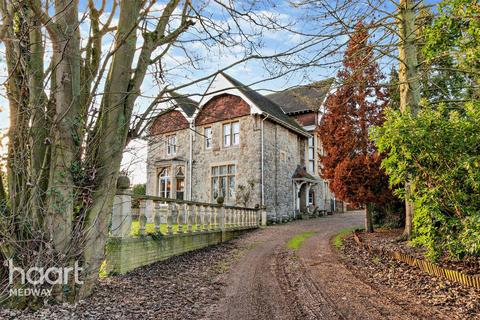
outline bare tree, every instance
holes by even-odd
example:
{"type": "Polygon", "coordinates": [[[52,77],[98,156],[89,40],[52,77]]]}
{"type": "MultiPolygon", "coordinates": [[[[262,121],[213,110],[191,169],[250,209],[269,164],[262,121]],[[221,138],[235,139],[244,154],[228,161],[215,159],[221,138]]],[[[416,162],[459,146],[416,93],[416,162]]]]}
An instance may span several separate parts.
{"type": "MultiPolygon", "coordinates": [[[[218,72],[252,59],[262,59],[278,66],[272,78],[304,66],[304,60],[298,60],[297,68],[286,65],[295,55],[312,45],[313,39],[307,39],[285,50],[266,55],[261,53],[262,37],[265,32],[280,31],[290,32],[292,27],[288,22],[283,24],[273,15],[267,15],[256,9],[259,1],[243,2],[170,0],[160,4],[156,1],[136,0],[88,1],[84,9],[77,0],[42,1],[38,0],[0,0],[0,40],[4,43],[8,75],[5,85],[10,111],[8,158],[8,185],[6,194],[1,189],[2,209],[0,216],[0,252],[4,259],[13,259],[18,266],[68,266],[79,260],[83,270],[81,287],[70,279],[69,286],[54,287],[57,300],[77,300],[90,294],[98,276],[98,269],[103,260],[109,221],[123,150],[128,142],[144,133],[166,93],[205,81],[218,72]],[[242,56],[222,69],[182,83],[172,83],[176,70],[198,68],[202,60],[196,53],[200,45],[208,53],[213,47],[242,49],[242,56]],[[142,87],[146,79],[157,82],[157,94],[150,96],[151,104],[135,113],[136,102],[145,96],[142,87]],[[181,53],[184,62],[173,65],[166,62],[181,53]]],[[[14,301],[19,306],[33,301],[14,301]]]]}

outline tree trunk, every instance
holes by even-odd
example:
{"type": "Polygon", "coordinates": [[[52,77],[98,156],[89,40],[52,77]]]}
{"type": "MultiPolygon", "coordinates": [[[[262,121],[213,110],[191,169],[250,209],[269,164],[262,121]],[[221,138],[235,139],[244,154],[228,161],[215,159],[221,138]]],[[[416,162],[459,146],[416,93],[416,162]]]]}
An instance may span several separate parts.
{"type": "Polygon", "coordinates": [[[108,224],[116,188],[116,180],[119,172],[123,151],[127,137],[134,98],[131,105],[127,104],[131,95],[138,96],[138,92],[131,92],[131,68],[136,48],[136,32],[131,32],[135,29],[140,10],[140,0],[123,0],[121,6],[116,44],[120,47],[113,57],[111,71],[107,77],[105,95],[102,101],[101,112],[95,128],[94,134],[91,138],[93,143],[86,154],[94,160],[93,166],[98,170],[93,197],[92,206],[88,209],[85,224],[85,246],[83,254],[85,280],[78,297],[83,298],[89,295],[98,277],[98,270],[104,258],[104,248],[108,233],[108,224]]]}
{"type": "Polygon", "coordinates": [[[365,231],[369,233],[370,233],[374,232],[373,221],[373,217],[374,205],[371,203],[370,203],[366,205],[365,212],[365,231]]]}
{"type": "MultiPolygon", "coordinates": [[[[400,60],[399,73],[400,101],[400,110],[403,112],[411,111],[415,114],[418,110],[420,101],[420,79],[418,71],[417,48],[415,28],[416,22],[416,15],[414,11],[414,2],[411,0],[400,0],[399,23],[399,30],[401,37],[399,45],[399,56],[400,60]]],[[[414,208],[411,202],[411,183],[407,180],[405,184],[406,198],[406,203],[405,207],[406,211],[405,227],[403,236],[409,240],[412,232],[412,222],[414,214],[414,208]]]]}

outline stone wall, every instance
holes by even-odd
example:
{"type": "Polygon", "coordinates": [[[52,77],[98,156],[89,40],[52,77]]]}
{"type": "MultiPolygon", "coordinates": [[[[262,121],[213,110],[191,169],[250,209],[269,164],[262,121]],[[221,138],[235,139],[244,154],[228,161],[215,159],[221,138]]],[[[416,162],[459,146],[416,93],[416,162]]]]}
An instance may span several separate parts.
{"type": "MultiPolygon", "coordinates": [[[[261,154],[260,139],[260,126],[258,117],[249,115],[237,118],[229,120],[240,121],[240,140],[238,146],[223,147],[223,143],[222,129],[224,121],[217,122],[195,127],[196,131],[202,133],[207,126],[212,128],[212,145],[211,149],[205,149],[205,138],[200,135],[195,135],[195,140],[193,146],[194,161],[193,166],[192,182],[193,188],[192,193],[194,201],[205,202],[212,202],[211,170],[212,166],[234,164],[236,167],[236,191],[239,185],[247,186],[250,179],[254,184],[254,186],[246,206],[251,207],[261,203],[260,185],[261,181],[260,158],[261,154]]],[[[226,200],[226,204],[231,205],[235,205],[237,201],[236,196],[234,199],[226,200]]]]}
{"type": "Polygon", "coordinates": [[[249,229],[237,229],[239,230],[215,231],[198,233],[167,235],[156,237],[149,236],[130,238],[110,238],[107,243],[106,250],[106,270],[108,274],[123,274],[136,268],[167,259],[173,256],[181,254],[230,240],[240,235],[249,231],[249,229]]]}
{"type": "Polygon", "coordinates": [[[264,126],[264,169],[265,183],[264,187],[265,195],[265,204],[267,208],[268,219],[275,221],[293,216],[294,212],[294,194],[292,180],[292,176],[299,164],[303,164],[305,149],[306,138],[300,136],[274,122],[269,121],[265,121],[264,126]]]}

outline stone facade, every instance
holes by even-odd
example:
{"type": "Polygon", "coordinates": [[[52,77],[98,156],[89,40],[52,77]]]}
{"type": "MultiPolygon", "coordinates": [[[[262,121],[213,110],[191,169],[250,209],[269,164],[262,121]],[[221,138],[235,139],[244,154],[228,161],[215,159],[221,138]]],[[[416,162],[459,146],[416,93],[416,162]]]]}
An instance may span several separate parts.
{"type": "Polygon", "coordinates": [[[226,76],[216,78],[194,112],[188,113],[181,105],[158,116],[150,128],[151,137],[148,149],[147,176],[147,194],[172,197],[207,203],[215,202],[218,196],[222,194],[226,205],[257,206],[265,206],[269,221],[290,219],[301,212],[310,211],[312,206],[322,210],[331,211],[332,194],[328,191],[328,186],[320,179],[318,170],[319,142],[315,135],[318,113],[310,112],[292,116],[285,115],[279,106],[247,88],[221,90],[240,84],[226,76]],[[295,172],[302,167],[308,168],[313,153],[315,162],[307,177],[292,179],[295,172]],[[308,149],[312,140],[314,151],[308,149]],[[165,178],[165,169],[169,170],[165,178]]]}

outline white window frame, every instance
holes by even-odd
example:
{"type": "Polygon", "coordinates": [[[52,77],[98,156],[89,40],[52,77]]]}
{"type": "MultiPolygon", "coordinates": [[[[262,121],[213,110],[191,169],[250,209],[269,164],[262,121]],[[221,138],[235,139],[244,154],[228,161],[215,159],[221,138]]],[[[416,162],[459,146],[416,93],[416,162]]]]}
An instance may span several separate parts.
{"type": "Polygon", "coordinates": [[[172,135],[167,135],[166,138],[166,154],[168,155],[172,155],[176,154],[176,135],[174,134],[172,135]]]}
{"type": "Polygon", "coordinates": [[[222,128],[223,146],[225,147],[238,146],[240,143],[240,122],[238,121],[232,121],[234,122],[223,123],[222,128]]]}
{"type": "Polygon", "coordinates": [[[313,173],[315,173],[315,148],[314,137],[309,137],[308,140],[307,156],[308,166],[308,172],[313,173]]]}
{"type": "Polygon", "coordinates": [[[158,175],[158,196],[161,197],[166,198],[170,198],[172,194],[172,179],[170,173],[170,168],[166,167],[165,168],[161,168],[161,169],[158,175]],[[164,186],[162,189],[162,181],[164,186]]]}
{"type": "Polygon", "coordinates": [[[212,127],[206,127],[204,129],[204,133],[205,143],[204,145],[206,150],[212,149],[213,144],[212,133],[212,127]],[[207,133],[208,132],[210,133],[207,133]]]}

